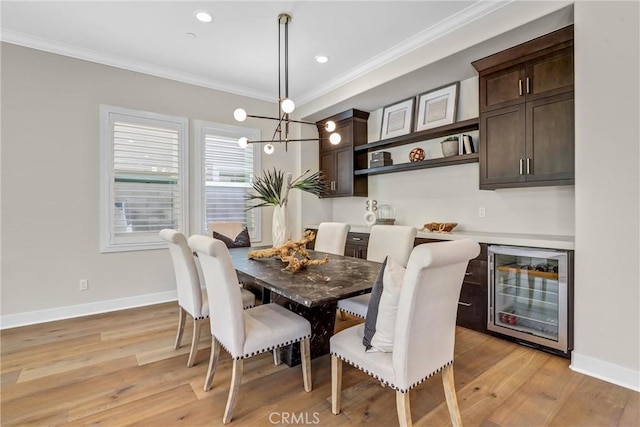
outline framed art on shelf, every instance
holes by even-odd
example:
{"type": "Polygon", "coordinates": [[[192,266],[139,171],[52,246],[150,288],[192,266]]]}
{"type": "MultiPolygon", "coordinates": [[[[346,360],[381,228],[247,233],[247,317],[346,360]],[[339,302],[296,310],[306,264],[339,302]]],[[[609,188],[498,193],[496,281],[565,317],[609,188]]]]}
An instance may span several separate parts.
{"type": "Polygon", "coordinates": [[[418,96],[418,110],[415,131],[420,131],[448,124],[454,123],[456,119],[459,83],[459,81],[441,88],[424,93],[418,96]]]}
{"type": "Polygon", "coordinates": [[[408,134],[412,131],[414,112],[415,97],[410,98],[385,107],[384,106],[383,113],[380,140],[387,139],[408,134]]]}

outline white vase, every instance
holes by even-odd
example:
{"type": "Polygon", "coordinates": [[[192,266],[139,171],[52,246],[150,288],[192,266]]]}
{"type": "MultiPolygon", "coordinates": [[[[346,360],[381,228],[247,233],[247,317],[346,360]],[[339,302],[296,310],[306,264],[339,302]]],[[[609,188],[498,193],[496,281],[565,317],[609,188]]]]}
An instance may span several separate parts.
{"type": "Polygon", "coordinates": [[[287,206],[276,205],[273,212],[272,229],[272,243],[274,247],[280,246],[289,241],[290,235],[287,206]]]}

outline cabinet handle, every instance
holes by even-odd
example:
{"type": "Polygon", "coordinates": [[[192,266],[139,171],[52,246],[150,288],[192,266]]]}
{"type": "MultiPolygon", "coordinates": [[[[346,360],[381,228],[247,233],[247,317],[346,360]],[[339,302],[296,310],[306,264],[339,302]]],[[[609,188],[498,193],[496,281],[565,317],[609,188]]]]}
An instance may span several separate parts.
{"type": "Polygon", "coordinates": [[[531,166],[530,168],[531,159],[529,158],[527,158],[526,165],[526,171],[527,175],[531,174],[531,166]]]}
{"type": "Polygon", "coordinates": [[[527,93],[531,93],[530,90],[530,79],[528,76],[526,79],[526,91],[527,93]]]}
{"type": "Polygon", "coordinates": [[[331,181],[330,188],[333,191],[337,190],[336,189],[336,183],[335,181],[331,181]]]}
{"type": "Polygon", "coordinates": [[[519,162],[519,174],[522,175],[523,175],[523,159],[520,159],[519,162]]]}
{"type": "Polygon", "coordinates": [[[472,274],[473,273],[467,272],[465,272],[465,276],[471,276],[472,274]]]}
{"type": "Polygon", "coordinates": [[[358,237],[353,237],[352,240],[356,241],[360,241],[363,239],[358,237]]]}
{"type": "Polygon", "coordinates": [[[467,303],[459,301],[458,304],[459,305],[466,307],[469,307],[473,304],[471,303],[467,303]]]}
{"type": "Polygon", "coordinates": [[[522,96],[523,94],[522,80],[520,78],[518,83],[519,87],[519,96],[522,96]]]}

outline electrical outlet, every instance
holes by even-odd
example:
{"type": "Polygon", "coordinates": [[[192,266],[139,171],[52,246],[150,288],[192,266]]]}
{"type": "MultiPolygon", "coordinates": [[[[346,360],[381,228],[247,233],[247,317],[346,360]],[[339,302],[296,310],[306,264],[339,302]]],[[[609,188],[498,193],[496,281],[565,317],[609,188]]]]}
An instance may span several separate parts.
{"type": "Polygon", "coordinates": [[[484,218],[486,215],[485,207],[479,207],[478,213],[479,217],[484,218]]]}
{"type": "Polygon", "coordinates": [[[86,279],[81,279],[79,282],[79,289],[80,291],[84,291],[88,290],[88,280],[86,279]]]}

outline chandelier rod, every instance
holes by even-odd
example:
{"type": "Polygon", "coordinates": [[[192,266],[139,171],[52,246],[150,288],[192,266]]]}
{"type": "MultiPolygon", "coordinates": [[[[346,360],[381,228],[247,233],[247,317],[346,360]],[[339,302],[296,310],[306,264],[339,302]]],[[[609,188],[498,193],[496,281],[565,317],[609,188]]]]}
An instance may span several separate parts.
{"type": "MultiPolygon", "coordinates": [[[[255,118],[271,120],[276,121],[283,121],[285,113],[283,113],[283,118],[272,117],[246,114],[246,118],[255,118]]],[[[293,123],[297,123],[311,125],[318,126],[317,123],[305,121],[290,119],[288,121],[293,123]]]]}
{"type": "MultiPolygon", "coordinates": [[[[318,141],[329,140],[329,138],[307,138],[305,139],[289,139],[288,142],[297,142],[318,141]]],[[[281,142],[286,142],[286,140],[248,140],[246,141],[248,144],[257,143],[262,143],[281,142]]]]}

